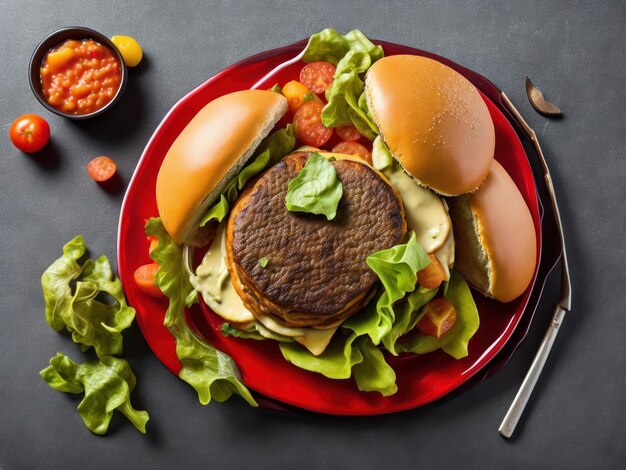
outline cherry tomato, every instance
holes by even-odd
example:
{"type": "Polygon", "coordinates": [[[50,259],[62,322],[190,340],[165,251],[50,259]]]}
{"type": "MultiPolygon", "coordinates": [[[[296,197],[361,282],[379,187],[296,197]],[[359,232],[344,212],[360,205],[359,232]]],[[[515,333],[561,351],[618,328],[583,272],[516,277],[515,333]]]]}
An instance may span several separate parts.
{"type": "Polygon", "coordinates": [[[122,36],[118,35],[112,37],[111,40],[119,50],[124,60],[125,64],[129,67],[134,67],[138,65],[142,59],[143,55],[142,49],[138,42],[133,38],[129,36],[122,36]]]}
{"type": "Polygon", "coordinates": [[[324,145],[331,137],[333,133],[333,129],[325,127],[321,121],[321,115],[324,105],[317,101],[309,101],[303,105],[295,114],[294,121],[297,131],[298,138],[306,145],[317,147],[324,145]]]}
{"type": "Polygon", "coordinates": [[[88,163],[87,167],[87,171],[89,175],[94,181],[99,182],[104,182],[112,178],[116,171],[116,162],[109,157],[105,156],[101,156],[95,158],[88,163]]]}
{"type": "Polygon", "coordinates": [[[139,267],[134,273],[134,279],[139,289],[146,294],[152,297],[159,298],[163,297],[164,295],[156,283],[156,275],[160,266],[158,263],[151,263],[139,267]]]}
{"type": "Polygon", "coordinates": [[[347,141],[358,141],[361,137],[361,135],[354,125],[348,125],[347,126],[343,126],[335,128],[336,133],[342,140],[347,141]]]}
{"type": "Polygon", "coordinates": [[[324,93],[326,90],[333,82],[336,69],[333,65],[327,62],[319,61],[307,64],[303,67],[300,73],[300,81],[312,91],[317,94],[324,93]]]}
{"type": "Polygon", "coordinates": [[[48,124],[41,116],[34,114],[27,114],[19,117],[13,122],[10,128],[10,137],[14,146],[20,150],[27,153],[35,153],[42,149],[48,143],[50,136],[50,129],[48,124]]]}
{"type": "Polygon", "coordinates": [[[453,327],[456,321],[456,312],[454,307],[446,298],[438,298],[430,301],[424,308],[425,310],[422,317],[418,322],[416,326],[421,333],[439,338],[453,327]]]}
{"type": "Polygon", "coordinates": [[[356,142],[341,142],[335,146],[332,150],[332,152],[353,155],[357,156],[371,165],[372,163],[371,153],[362,145],[356,142]]]}
{"type": "Polygon", "coordinates": [[[320,102],[320,99],[304,85],[298,81],[292,80],[284,85],[282,92],[287,99],[289,108],[292,112],[296,112],[301,107],[308,101],[315,101],[320,102]]]}
{"type": "Polygon", "coordinates": [[[428,254],[429,258],[431,259],[431,263],[417,273],[417,282],[423,287],[430,289],[438,288],[441,284],[441,283],[447,279],[447,274],[444,268],[438,260],[433,254],[428,254]]]}

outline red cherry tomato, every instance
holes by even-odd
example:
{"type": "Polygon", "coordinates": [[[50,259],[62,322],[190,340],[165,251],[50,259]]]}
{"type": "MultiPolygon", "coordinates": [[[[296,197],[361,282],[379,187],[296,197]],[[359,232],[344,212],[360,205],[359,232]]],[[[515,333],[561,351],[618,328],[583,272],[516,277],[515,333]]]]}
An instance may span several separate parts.
{"type": "Polygon", "coordinates": [[[303,67],[300,73],[300,81],[308,88],[315,93],[318,94],[324,93],[333,81],[336,69],[333,65],[327,62],[318,61],[307,64],[303,67]]]}
{"type": "Polygon", "coordinates": [[[116,165],[115,161],[110,158],[106,156],[100,156],[90,161],[87,166],[87,171],[89,175],[94,181],[99,182],[104,182],[112,178],[116,171],[116,165]]]}
{"type": "Polygon", "coordinates": [[[341,142],[335,146],[332,150],[332,152],[345,154],[350,155],[354,155],[360,158],[366,162],[371,165],[372,161],[371,154],[366,147],[356,142],[341,142]]]}
{"type": "Polygon", "coordinates": [[[446,298],[438,298],[430,301],[424,308],[425,310],[424,314],[416,326],[419,331],[427,335],[439,338],[453,327],[456,321],[456,312],[454,307],[446,298]]]}
{"type": "Polygon", "coordinates": [[[159,298],[163,297],[164,295],[156,283],[156,275],[159,268],[160,267],[158,263],[151,263],[139,267],[134,273],[134,279],[139,289],[146,294],[152,297],[159,298]]]}
{"type": "Polygon", "coordinates": [[[348,125],[347,126],[343,126],[335,128],[336,133],[342,140],[347,141],[358,141],[361,137],[361,135],[354,125],[348,125]]]}
{"type": "Polygon", "coordinates": [[[430,289],[438,288],[441,284],[441,283],[447,279],[447,273],[439,261],[433,254],[428,254],[429,258],[431,259],[431,263],[417,273],[417,282],[423,287],[430,289]]]}
{"type": "Polygon", "coordinates": [[[10,130],[10,137],[13,145],[23,152],[30,153],[35,153],[42,149],[48,143],[50,136],[50,128],[47,122],[41,116],[34,114],[27,114],[19,117],[12,123],[10,130]]]}
{"type": "Polygon", "coordinates": [[[298,138],[306,145],[317,147],[324,145],[331,137],[333,133],[333,129],[325,127],[321,121],[321,114],[324,107],[322,103],[315,101],[310,101],[303,104],[297,111],[294,116],[294,121],[297,131],[298,138]]]}

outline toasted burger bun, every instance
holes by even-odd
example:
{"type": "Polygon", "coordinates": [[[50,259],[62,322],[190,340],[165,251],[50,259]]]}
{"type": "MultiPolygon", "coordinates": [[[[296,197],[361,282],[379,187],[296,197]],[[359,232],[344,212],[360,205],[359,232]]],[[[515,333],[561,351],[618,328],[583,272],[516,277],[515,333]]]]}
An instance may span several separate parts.
{"type": "Polygon", "coordinates": [[[278,93],[261,90],[245,90],[221,96],[205,106],[182,131],[169,150],[160,168],[156,183],[156,197],[159,213],[165,228],[177,243],[194,244],[194,237],[197,233],[199,221],[209,207],[217,199],[228,183],[241,169],[249,159],[258,145],[269,133],[288,108],[286,99],[278,93]]]}
{"type": "Polygon", "coordinates": [[[429,58],[411,55],[395,55],[378,60],[368,71],[365,87],[368,106],[385,142],[402,167],[421,184],[443,195],[458,195],[476,190],[486,177],[493,159],[495,146],[495,135],[494,126],[488,110],[477,89],[464,77],[449,67],[429,58]]]}
{"type": "Polygon", "coordinates": [[[486,180],[475,193],[448,199],[456,244],[456,256],[455,267],[471,285],[488,297],[492,297],[501,302],[507,302],[513,300],[525,291],[532,279],[536,264],[536,232],[530,212],[522,196],[512,179],[500,164],[494,160],[486,180]]]}
{"type": "Polygon", "coordinates": [[[310,156],[310,152],[296,152],[282,159],[245,188],[231,210],[226,231],[226,262],[234,286],[246,307],[257,318],[269,317],[281,326],[327,328],[335,327],[351,315],[362,309],[374,293],[377,285],[377,276],[366,264],[365,260],[371,253],[392,247],[401,241],[407,230],[401,197],[382,175],[362,161],[341,155],[332,163],[343,186],[343,193],[334,220],[328,221],[324,217],[288,211],[284,203],[289,181],[298,175],[310,156]],[[267,266],[259,265],[260,258],[267,258],[267,266]]]}

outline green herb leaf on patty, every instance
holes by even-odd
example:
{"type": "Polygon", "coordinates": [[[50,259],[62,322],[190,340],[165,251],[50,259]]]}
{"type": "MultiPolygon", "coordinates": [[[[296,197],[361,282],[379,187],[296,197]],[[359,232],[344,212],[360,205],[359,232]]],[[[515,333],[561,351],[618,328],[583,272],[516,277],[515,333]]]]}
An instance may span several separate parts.
{"type": "Polygon", "coordinates": [[[296,177],[289,182],[285,201],[287,209],[292,212],[301,212],[320,215],[324,215],[329,220],[335,219],[338,205],[343,193],[343,186],[336,173],[332,163],[316,152],[310,156],[305,165],[296,177]]]}

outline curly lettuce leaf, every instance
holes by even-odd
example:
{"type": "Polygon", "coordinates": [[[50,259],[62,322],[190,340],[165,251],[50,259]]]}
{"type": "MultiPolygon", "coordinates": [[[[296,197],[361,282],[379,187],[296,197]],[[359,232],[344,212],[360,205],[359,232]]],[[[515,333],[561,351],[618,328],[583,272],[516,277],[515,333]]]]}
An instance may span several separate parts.
{"type": "Polygon", "coordinates": [[[420,316],[419,314],[421,310],[436,294],[438,289],[426,289],[421,287],[409,294],[404,302],[394,305],[393,308],[395,318],[392,324],[390,331],[382,337],[382,343],[387,350],[394,355],[398,354],[396,347],[396,342],[400,337],[414,328],[420,316]]]}
{"type": "Polygon", "coordinates": [[[76,394],[84,392],[85,396],[78,406],[78,411],[88,429],[96,434],[105,434],[107,430],[114,411],[118,411],[128,418],[135,427],[142,433],[146,433],[146,424],[149,419],[148,412],[135,410],[130,401],[130,394],[136,386],[136,379],[127,361],[111,356],[100,357],[98,362],[88,362],[84,364],[77,364],[64,354],[59,353],[50,360],[50,365],[40,372],[40,376],[53,388],[58,391],[76,394]]]}
{"type": "Polygon", "coordinates": [[[184,265],[182,248],[175,243],[165,230],[160,219],[152,218],[146,223],[146,234],[157,237],[158,243],[150,255],[160,266],[156,276],[156,284],[170,300],[164,323],[176,340],[176,353],[182,365],[179,376],[196,390],[199,400],[203,404],[207,404],[213,399],[219,402],[225,401],[233,394],[238,394],[253,406],[258,406],[249,391],[241,381],[239,370],[232,358],[208,343],[194,332],[187,324],[184,313],[184,307],[194,291],[184,265]]]}
{"type": "Polygon", "coordinates": [[[329,62],[336,66],[336,71],[333,83],[326,91],[326,96],[328,103],[324,108],[322,114],[322,122],[327,127],[336,127],[352,124],[368,139],[373,140],[379,132],[367,110],[367,105],[364,94],[364,83],[361,77],[371,66],[374,62],[385,56],[382,47],[374,45],[360,30],[354,30],[345,35],[339,34],[336,30],[329,28],[311,36],[304,53],[303,61],[310,62],[321,60],[329,62]]]}
{"type": "Polygon", "coordinates": [[[60,331],[65,327],[71,334],[74,342],[78,344],[83,352],[92,346],[98,356],[117,355],[122,354],[122,331],[130,326],[134,320],[135,312],[126,302],[120,281],[113,273],[108,260],[104,255],[95,260],[87,259],[82,266],[77,262],[85,253],[85,246],[82,236],[78,235],[63,247],[63,255],[53,263],[42,275],[42,287],[45,303],[46,320],[53,329],[60,331]],[[111,303],[101,302],[103,295],[110,297],[111,303]],[[76,281],[75,293],[72,293],[72,285],[76,281]]]}
{"type": "MultiPolygon", "coordinates": [[[[457,272],[453,270],[450,277],[444,297],[450,301],[456,310],[456,321],[453,327],[440,338],[424,335],[419,335],[406,341],[400,341],[396,346],[397,352],[412,352],[418,354],[425,354],[441,348],[448,354],[457,359],[463,358],[468,355],[468,343],[478,329],[480,321],[478,311],[470,290],[466,282],[457,272]]],[[[419,315],[415,322],[419,321],[419,315]]]]}
{"type": "Polygon", "coordinates": [[[378,315],[377,325],[367,332],[376,346],[383,338],[391,332],[396,316],[394,309],[394,303],[401,299],[408,293],[414,291],[417,283],[416,273],[431,263],[430,259],[422,247],[418,243],[414,232],[411,232],[408,242],[369,255],[366,260],[367,265],[376,273],[382,284],[384,289],[376,304],[376,311],[378,315]]]}
{"type": "Polygon", "coordinates": [[[354,316],[349,321],[349,326],[345,323],[341,335],[336,335],[322,354],[318,356],[313,355],[310,351],[296,343],[281,344],[280,348],[284,358],[298,367],[307,370],[319,373],[331,379],[347,379],[352,375],[360,391],[376,391],[385,396],[393,395],[397,390],[395,382],[395,373],[385,360],[382,352],[375,346],[367,335],[368,331],[376,325],[376,316],[374,311],[366,310],[354,316]]]}
{"type": "Polygon", "coordinates": [[[295,146],[295,139],[292,125],[288,124],[285,128],[276,131],[266,138],[257,150],[257,154],[253,158],[227,186],[221,195],[219,200],[210,208],[200,222],[200,227],[205,226],[209,221],[214,220],[220,223],[230,211],[230,207],[237,198],[240,192],[248,181],[260,173],[267,167],[276,162],[293,150],[295,146]]]}
{"type": "Polygon", "coordinates": [[[332,163],[315,151],[309,158],[296,177],[289,181],[285,201],[287,209],[292,212],[300,212],[320,215],[324,215],[329,220],[335,219],[338,205],[343,193],[343,186],[337,175],[332,163]]]}

